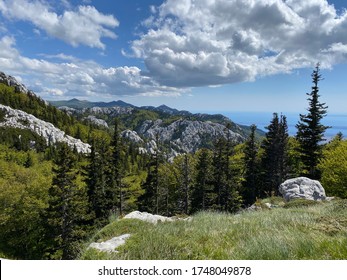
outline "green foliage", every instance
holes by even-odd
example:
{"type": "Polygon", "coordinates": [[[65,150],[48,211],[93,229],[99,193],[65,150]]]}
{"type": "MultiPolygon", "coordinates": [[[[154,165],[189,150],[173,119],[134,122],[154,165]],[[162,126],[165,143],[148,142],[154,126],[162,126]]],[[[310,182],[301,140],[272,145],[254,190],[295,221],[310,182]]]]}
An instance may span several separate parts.
{"type": "Polygon", "coordinates": [[[343,198],[347,198],[347,140],[340,140],[336,138],[326,146],[323,151],[323,157],[320,161],[318,167],[322,174],[321,182],[325,189],[327,195],[331,196],[335,196],[343,198]]]}
{"type": "Polygon", "coordinates": [[[91,217],[88,214],[87,192],[84,184],[78,179],[76,167],[76,159],[70,148],[65,144],[61,144],[58,149],[57,157],[54,159],[53,176],[52,184],[49,190],[48,208],[44,216],[47,220],[47,227],[46,232],[47,242],[46,257],[50,259],[73,259],[77,253],[78,244],[80,240],[86,237],[87,231],[87,224],[91,217]]]}
{"type": "Polygon", "coordinates": [[[277,113],[273,113],[273,118],[268,127],[267,126],[268,131],[265,138],[262,143],[262,148],[264,152],[262,156],[261,163],[261,177],[262,183],[261,192],[259,193],[260,197],[264,197],[272,195],[272,193],[278,195],[278,187],[284,180],[288,178],[288,156],[287,152],[288,148],[287,144],[288,142],[288,130],[287,126],[286,117],[282,115],[279,118],[277,113]]]}
{"type": "Polygon", "coordinates": [[[40,259],[43,257],[44,237],[44,227],[45,221],[40,218],[47,208],[48,198],[48,190],[51,180],[51,163],[47,161],[43,160],[43,155],[32,152],[28,153],[16,151],[0,144],[0,241],[0,251],[10,258],[25,259],[40,259]],[[26,159],[29,153],[33,163],[30,167],[25,167],[26,159]]]}
{"type": "Polygon", "coordinates": [[[245,205],[250,205],[261,195],[259,178],[260,164],[257,156],[259,147],[255,137],[256,126],[252,124],[251,129],[251,133],[248,139],[245,144],[244,153],[244,157],[243,157],[245,169],[244,180],[242,185],[243,189],[243,196],[245,205]]]}

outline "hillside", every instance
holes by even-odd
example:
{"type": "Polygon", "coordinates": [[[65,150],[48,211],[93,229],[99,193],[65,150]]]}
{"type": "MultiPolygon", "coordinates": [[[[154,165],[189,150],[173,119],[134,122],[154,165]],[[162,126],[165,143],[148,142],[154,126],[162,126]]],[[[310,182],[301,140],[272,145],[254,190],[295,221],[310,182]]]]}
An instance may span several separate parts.
{"type": "MultiPolygon", "coordinates": [[[[105,127],[112,127],[116,117],[120,120],[120,126],[123,131],[122,135],[135,144],[140,146],[142,151],[146,151],[150,153],[156,149],[156,136],[158,135],[160,144],[165,151],[169,159],[183,153],[193,153],[202,148],[211,148],[216,140],[220,137],[226,139],[230,139],[236,144],[244,142],[250,133],[250,128],[246,126],[241,126],[233,122],[228,118],[219,114],[212,115],[206,114],[193,114],[187,111],[182,111],[163,105],[157,107],[149,106],[137,107],[119,100],[117,101],[106,103],[82,101],[76,99],[50,102],[55,106],[72,116],[84,121],[89,121],[95,124],[105,127]]],[[[256,136],[258,139],[264,135],[263,131],[257,129],[256,136]]]]}
{"type": "Polygon", "coordinates": [[[347,259],[347,200],[342,200],[320,203],[309,201],[293,201],[286,204],[279,198],[263,200],[262,205],[267,201],[277,204],[276,208],[269,209],[265,208],[261,211],[249,212],[245,211],[235,215],[210,212],[201,212],[193,216],[191,221],[182,221],[159,223],[155,225],[138,220],[130,219],[117,220],[106,226],[93,237],[91,241],[104,241],[125,234],[131,235],[123,246],[116,248],[120,253],[108,253],[99,251],[95,249],[83,249],[80,259],[114,259],[149,260],[153,259],[174,260],[178,259],[189,260],[243,259],[250,260],[284,260],[315,259],[347,259]]]}
{"type": "MultiPolygon", "coordinates": [[[[43,142],[49,143],[64,142],[68,143],[71,147],[76,146],[78,151],[85,152],[89,151],[88,144],[82,143],[88,141],[88,135],[99,135],[99,137],[108,137],[108,130],[97,125],[93,125],[89,120],[81,121],[74,117],[58,109],[39,97],[32,91],[27,89],[26,86],[18,82],[14,77],[8,76],[4,73],[0,71],[0,125],[2,133],[0,138],[6,142],[13,142],[12,140],[19,137],[21,130],[29,131],[42,138],[43,142]],[[4,136],[5,132],[10,135],[4,136]]],[[[30,143],[30,140],[37,142],[37,137],[23,132],[27,138],[26,141],[30,143]]]]}

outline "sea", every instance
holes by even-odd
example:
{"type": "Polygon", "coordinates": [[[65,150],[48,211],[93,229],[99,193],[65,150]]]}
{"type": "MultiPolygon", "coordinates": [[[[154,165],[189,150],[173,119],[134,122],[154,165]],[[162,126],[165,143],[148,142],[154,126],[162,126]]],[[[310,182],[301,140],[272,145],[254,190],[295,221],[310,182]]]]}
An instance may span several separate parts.
{"type": "MultiPolygon", "coordinates": [[[[272,112],[218,112],[224,115],[231,119],[234,122],[238,124],[250,126],[250,125],[254,124],[260,129],[266,131],[266,127],[269,125],[271,120],[272,120],[273,114],[272,112]]],[[[347,114],[327,114],[322,120],[322,124],[332,127],[327,129],[325,133],[325,139],[328,141],[332,139],[337,133],[341,132],[346,139],[347,135],[347,114]]],[[[299,113],[289,112],[291,113],[281,113],[287,117],[288,131],[289,135],[294,136],[297,131],[296,127],[295,127],[299,120],[299,113]]]]}

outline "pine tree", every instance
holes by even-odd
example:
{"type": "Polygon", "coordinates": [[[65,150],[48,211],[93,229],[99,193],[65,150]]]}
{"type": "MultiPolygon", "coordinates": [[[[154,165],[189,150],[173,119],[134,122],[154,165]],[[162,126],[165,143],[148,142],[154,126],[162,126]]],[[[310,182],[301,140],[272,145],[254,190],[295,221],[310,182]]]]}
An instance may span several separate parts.
{"type": "Polygon", "coordinates": [[[122,164],[122,146],[119,129],[119,120],[115,118],[114,132],[111,144],[110,172],[109,183],[110,188],[108,189],[107,196],[109,199],[109,208],[113,214],[116,212],[116,208],[118,208],[119,214],[122,215],[123,213],[123,205],[124,197],[122,179],[123,175],[122,164]]]}
{"type": "Polygon", "coordinates": [[[223,211],[233,212],[238,210],[241,205],[241,197],[237,188],[237,185],[234,179],[234,175],[230,167],[230,156],[232,155],[233,147],[232,138],[230,134],[230,127],[228,126],[226,127],[227,139],[221,135],[216,141],[214,146],[213,167],[213,177],[212,182],[215,199],[214,208],[223,211]]]}
{"type": "Polygon", "coordinates": [[[269,195],[278,194],[278,187],[287,176],[288,175],[287,166],[287,145],[288,137],[286,117],[281,115],[280,119],[278,118],[278,114],[274,112],[273,118],[269,126],[267,127],[268,131],[264,140],[262,144],[262,148],[264,151],[261,162],[262,176],[262,183],[263,185],[261,189],[260,197],[269,196],[269,195]]]}
{"type": "Polygon", "coordinates": [[[48,242],[47,250],[47,257],[54,259],[73,259],[77,253],[77,244],[81,239],[85,237],[86,231],[86,226],[89,222],[87,197],[85,188],[76,184],[77,174],[75,156],[66,144],[62,144],[58,149],[57,156],[54,160],[54,166],[52,170],[54,174],[52,185],[49,190],[49,206],[46,213],[47,229],[46,233],[48,242]]]}
{"type": "Polygon", "coordinates": [[[159,149],[159,134],[157,134],[155,144],[156,142],[156,147],[152,155],[147,168],[148,169],[146,181],[142,186],[145,192],[138,198],[139,204],[139,211],[146,211],[151,213],[158,214],[159,212],[159,164],[161,156],[159,149]]]}
{"type": "Polygon", "coordinates": [[[308,114],[300,114],[300,120],[296,126],[298,131],[296,137],[300,144],[301,158],[305,169],[303,173],[304,174],[313,179],[319,179],[320,177],[319,171],[317,167],[319,160],[322,156],[322,152],[320,143],[325,140],[324,137],[324,133],[328,126],[324,126],[321,122],[322,118],[326,116],[328,107],[319,101],[319,89],[318,84],[322,79],[320,72],[319,64],[317,64],[312,74],[312,84],[313,82],[311,93],[307,93],[309,103],[308,114]]]}
{"type": "Polygon", "coordinates": [[[97,223],[104,225],[108,218],[109,212],[106,193],[107,188],[106,171],[107,166],[106,155],[106,147],[104,144],[100,145],[96,144],[95,140],[92,140],[91,151],[90,155],[88,156],[89,160],[89,163],[86,168],[86,177],[85,181],[87,185],[87,191],[90,208],[90,211],[94,213],[95,217],[97,223]]]}
{"type": "Polygon", "coordinates": [[[245,172],[244,176],[243,187],[243,194],[244,202],[247,206],[253,204],[257,197],[260,197],[260,185],[259,180],[259,163],[257,162],[258,146],[255,139],[255,132],[257,127],[253,124],[251,127],[251,133],[248,139],[245,144],[244,155],[245,153],[244,160],[245,172]]]}
{"type": "Polygon", "coordinates": [[[211,178],[211,160],[209,151],[206,149],[202,149],[198,155],[198,161],[196,167],[197,171],[195,181],[192,192],[191,203],[192,213],[196,212],[200,210],[206,210],[211,204],[211,200],[210,196],[212,191],[210,186],[211,178]]]}

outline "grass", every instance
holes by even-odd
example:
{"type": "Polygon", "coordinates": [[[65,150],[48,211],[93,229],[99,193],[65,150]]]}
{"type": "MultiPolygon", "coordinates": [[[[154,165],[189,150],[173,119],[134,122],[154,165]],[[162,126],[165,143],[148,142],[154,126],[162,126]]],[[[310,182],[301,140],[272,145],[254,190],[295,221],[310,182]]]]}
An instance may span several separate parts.
{"type": "Polygon", "coordinates": [[[336,200],[331,202],[317,203],[295,202],[287,205],[266,211],[245,212],[235,215],[211,212],[202,212],[194,215],[192,221],[181,221],[162,223],[156,225],[136,220],[117,220],[105,227],[93,237],[91,241],[103,241],[127,233],[131,234],[125,245],[118,248],[119,253],[115,254],[103,253],[96,250],[88,249],[83,250],[80,259],[140,259],[144,260],[161,259],[167,259],[172,260],[176,259],[191,260],[211,259],[215,260],[226,259],[269,260],[304,259],[347,259],[347,200],[336,200]]]}

